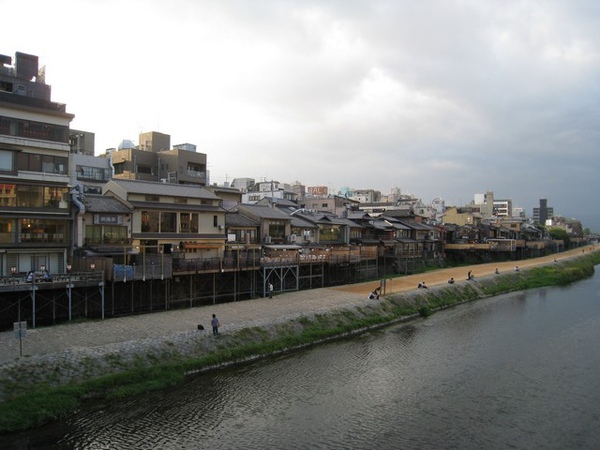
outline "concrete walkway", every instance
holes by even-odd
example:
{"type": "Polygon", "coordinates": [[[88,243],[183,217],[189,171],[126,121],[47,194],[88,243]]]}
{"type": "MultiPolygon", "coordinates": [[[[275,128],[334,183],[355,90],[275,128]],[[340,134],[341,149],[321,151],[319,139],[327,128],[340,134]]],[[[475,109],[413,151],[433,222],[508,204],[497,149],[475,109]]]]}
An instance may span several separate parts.
{"type": "MultiPolygon", "coordinates": [[[[211,333],[210,326],[211,314],[216,314],[222,325],[219,331],[226,333],[240,328],[281,321],[334,309],[354,306],[374,301],[366,298],[379,282],[368,282],[360,284],[301,291],[276,295],[272,298],[241,301],[201,307],[80,323],[65,324],[28,330],[22,342],[23,356],[36,356],[67,352],[74,353],[83,350],[99,349],[106,346],[124,345],[142,340],[162,339],[197,332],[197,326],[200,322],[206,329],[203,333],[211,333]]],[[[386,280],[386,294],[413,290],[424,280],[429,287],[444,284],[452,276],[458,284],[466,282],[467,271],[471,270],[475,278],[493,275],[496,268],[501,272],[514,270],[515,262],[506,262],[440,270],[418,275],[405,276],[386,280]]],[[[0,333],[0,366],[16,362],[20,357],[20,344],[13,331],[0,333]]],[[[592,246],[546,257],[516,262],[523,269],[579,256],[584,252],[595,250],[592,246]]]]}

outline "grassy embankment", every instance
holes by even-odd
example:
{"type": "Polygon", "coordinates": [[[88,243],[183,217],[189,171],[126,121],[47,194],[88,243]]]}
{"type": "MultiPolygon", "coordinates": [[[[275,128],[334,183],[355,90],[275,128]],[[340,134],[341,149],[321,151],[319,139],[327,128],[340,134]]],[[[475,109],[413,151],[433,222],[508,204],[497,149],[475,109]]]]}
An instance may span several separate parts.
{"type": "Polygon", "coordinates": [[[118,398],[137,393],[161,388],[175,384],[191,373],[282,352],[350,334],[420,316],[427,316],[436,310],[465,302],[510,292],[546,286],[563,285],[591,276],[594,272],[594,266],[600,263],[600,252],[592,252],[587,255],[563,262],[457,284],[392,295],[359,308],[339,310],[263,327],[246,328],[231,334],[221,336],[210,350],[200,349],[196,358],[184,358],[175,351],[168,357],[148,363],[148,358],[141,355],[138,361],[124,370],[120,361],[115,358],[115,373],[64,386],[52,387],[52,369],[48,370],[47,381],[31,385],[24,385],[2,381],[5,392],[11,392],[0,406],[0,433],[32,428],[73,413],[80,404],[91,398],[118,398]]]}

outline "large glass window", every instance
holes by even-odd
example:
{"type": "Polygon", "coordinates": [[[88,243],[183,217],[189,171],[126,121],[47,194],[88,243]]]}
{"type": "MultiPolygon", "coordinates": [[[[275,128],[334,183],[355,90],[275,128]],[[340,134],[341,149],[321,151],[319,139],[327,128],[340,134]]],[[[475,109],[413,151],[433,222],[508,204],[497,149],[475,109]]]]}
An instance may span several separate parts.
{"type": "Polygon", "coordinates": [[[336,225],[328,225],[320,227],[320,241],[337,241],[341,239],[341,230],[340,226],[336,225]]]}
{"type": "Polygon", "coordinates": [[[0,150],[0,171],[7,172],[11,172],[15,170],[15,163],[14,165],[15,157],[15,153],[11,151],[4,150],[0,150]]]}
{"type": "Polygon", "coordinates": [[[19,207],[43,207],[43,186],[21,185],[17,185],[17,202],[19,207]]]}
{"type": "Polygon", "coordinates": [[[85,228],[85,242],[87,245],[102,244],[122,244],[127,242],[127,227],[123,226],[101,225],[87,225],[85,228]]]}
{"type": "Polygon", "coordinates": [[[45,123],[23,120],[17,120],[16,134],[20,137],[44,140],[67,143],[68,141],[68,128],[69,127],[45,123]]]}
{"type": "Polygon", "coordinates": [[[67,164],[69,158],[44,155],[25,153],[20,153],[18,157],[18,169],[24,171],[29,171],[51,173],[66,174],[68,169],[67,164]]]}
{"type": "Polygon", "coordinates": [[[67,240],[66,231],[66,222],[60,221],[37,219],[20,219],[20,242],[48,242],[65,244],[67,240]]]}
{"type": "Polygon", "coordinates": [[[161,233],[173,233],[177,232],[177,214],[170,212],[162,212],[161,215],[161,233]]]}
{"type": "Polygon", "coordinates": [[[142,211],[142,215],[141,232],[152,232],[156,233],[160,231],[159,229],[160,217],[160,213],[156,211],[142,211]]]}
{"type": "Polygon", "coordinates": [[[68,143],[68,127],[64,126],[32,121],[17,119],[6,117],[0,117],[0,134],[28,138],[68,143]]]}
{"type": "Polygon", "coordinates": [[[14,219],[0,219],[0,243],[5,244],[12,243],[16,243],[15,236],[12,235],[15,228],[16,220],[14,219]]]}
{"type": "Polygon", "coordinates": [[[198,213],[180,213],[180,233],[198,233],[198,213]]]}
{"type": "Polygon", "coordinates": [[[77,179],[83,180],[87,180],[108,181],[109,177],[108,169],[97,167],[85,166],[81,165],[77,165],[76,169],[77,175],[77,179]]]}
{"type": "Polygon", "coordinates": [[[12,184],[0,183],[0,206],[5,207],[17,207],[17,200],[16,185],[12,184]]]}
{"type": "Polygon", "coordinates": [[[68,195],[68,188],[44,187],[44,206],[49,206],[49,207],[65,209],[68,208],[68,203],[66,199],[68,195]]]}
{"type": "Polygon", "coordinates": [[[68,209],[69,205],[69,189],[65,187],[59,187],[41,186],[21,184],[0,184],[0,206],[9,207],[38,208],[48,207],[60,209],[68,209]]]}
{"type": "Polygon", "coordinates": [[[283,221],[271,221],[269,224],[269,236],[273,237],[274,238],[283,238],[285,235],[285,225],[283,221]]]}

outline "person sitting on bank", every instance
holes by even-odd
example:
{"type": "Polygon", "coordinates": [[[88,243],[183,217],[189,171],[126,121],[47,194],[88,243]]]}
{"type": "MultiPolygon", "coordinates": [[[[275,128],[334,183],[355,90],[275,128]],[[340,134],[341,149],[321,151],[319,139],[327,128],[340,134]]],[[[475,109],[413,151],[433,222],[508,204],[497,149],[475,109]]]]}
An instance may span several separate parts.
{"type": "Polygon", "coordinates": [[[454,278],[452,276],[448,281],[449,284],[454,284],[455,282],[454,278]]]}
{"type": "Polygon", "coordinates": [[[514,271],[516,272],[520,271],[519,266],[515,266],[514,271]]]}
{"type": "Polygon", "coordinates": [[[495,272],[496,275],[499,274],[499,269],[497,268],[496,267],[495,272]]]}
{"type": "Polygon", "coordinates": [[[428,289],[428,288],[425,283],[424,281],[420,283],[419,282],[418,288],[428,289]]]}
{"type": "Polygon", "coordinates": [[[370,300],[376,299],[374,300],[379,299],[380,295],[380,291],[381,287],[378,287],[369,294],[368,299],[372,299],[370,300]]]}

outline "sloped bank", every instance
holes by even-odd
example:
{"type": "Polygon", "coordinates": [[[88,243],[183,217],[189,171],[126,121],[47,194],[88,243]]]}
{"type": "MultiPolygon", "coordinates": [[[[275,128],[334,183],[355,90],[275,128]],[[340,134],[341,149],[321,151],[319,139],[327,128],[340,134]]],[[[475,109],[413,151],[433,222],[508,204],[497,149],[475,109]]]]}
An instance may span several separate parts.
{"type": "Polygon", "coordinates": [[[91,398],[114,398],[175,384],[191,373],[237,363],[295,349],[320,342],[411,319],[419,315],[426,316],[438,309],[507,292],[545,286],[565,284],[593,275],[595,264],[600,263],[600,252],[592,252],[586,255],[566,261],[516,272],[420,290],[392,295],[378,301],[369,301],[354,307],[337,309],[324,313],[307,315],[290,320],[281,320],[254,327],[244,328],[216,339],[195,333],[167,336],[160,340],[152,339],[81,352],[30,359],[3,370],[0,376],[0,432],[36,427],[46,422],[71,413],[83,402],[91,398]]]}

